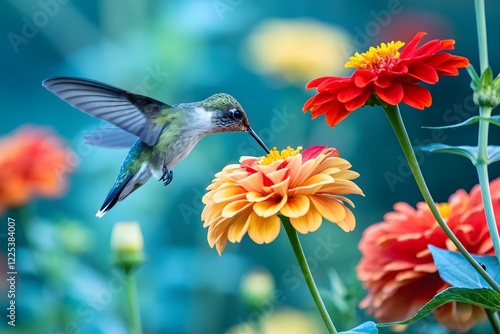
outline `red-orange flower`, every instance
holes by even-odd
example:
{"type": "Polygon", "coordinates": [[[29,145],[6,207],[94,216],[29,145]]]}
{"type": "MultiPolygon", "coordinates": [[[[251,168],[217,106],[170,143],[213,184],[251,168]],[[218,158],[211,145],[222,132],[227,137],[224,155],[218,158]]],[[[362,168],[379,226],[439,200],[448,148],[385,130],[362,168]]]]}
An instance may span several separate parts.
{"type": "Polygon", "coordinates": [[[61,195],[65,189],[67,174],[74,169],[74,160],[71,151],[64,147],[60,139],[46,129],[31,127],[23,127],[11,135],[0,139],[0,213],[9,208],[22,206],[35,197],[56,197],[61,195]]]}
{"type": "MultiPolygon", "coordinates": [[[[450,286],[440,278],[427,245],[433,245],[440,248],[456,251],[454,244],[449,240],[437,223],[426,204],[421,201],[415,209],[405,203],[397,203],[394,207],[395,211],[385,214],[383,222],[375,224],[365,230],[359,245],[362,254],[362,258],[357,268],[357,275],[369,293],[360,303],[360,308],[365,308],[378,319],[383,322],[403,320],[412,316],[437,293],[450,286]]],[[[463,189],[458,191],[450,197],[449,202],[437,205],[447,224],[470,253],[478,255],[493,255],[494,251],[491,237],[488,231],[479,186],[475,186],[468,195],[463,189]]],[[[454,302],[443,305],[434,311],[435,318],[450,330],[459,331],[466,331],[473,327],[477,321],[485,320],[486,316],[483,310],[477,306],[454,302]]],[[[500,177],[490,183],[496,220],[500,222],[500,177]]]]}
{"type": "Polygon", "coordinates": [[[332,127],[347,117],[350,113],[366,104],[374,94],[384,103],[391,105],[396,105],[402,102],[418,109],[423,109],[431,105],[432,99],[428,90],[417,83],[421,82],[432,84],[438,82],[440,76],[458,76],[458,68],[467,67],[469,63],[466,58],[439,51],[454,49],[454,40],[432,40],[419,47],[417,45],[426,33],[420,32],[411,40],[401,52],[397,51],[406,43],[400,41],[387,43],[383,43],[376,48],[372,47],[366,52],[361,54],[356,53],[345,66],[356,68],[355,72],[349,77],[342,77],[328,76],[315,79],[306,84],[306,88],[317,88],[318,93],[307,101],[303,107],[303,111],[311,110],[313,118],[326,113],[326,122],[332,127]]]}
{"type": "Polygon", "coordinates": [[[354,230],[355,218],[344,202],[353,203],[342,195],[349,194],[362,194],[361,189],[351,181],[360,175],[348,169],[352,166],[349,162],[339,157],[337,149],[315,146],[307,149],[300,153],[301,148],[294,150],[290,148],[279,152],[274,148],[265,158],[243,157],[241,163],[226,166],[216,177],[208,188],[209,192],[202,199],[206,205],[202,213],[202,219],[205,223],[203,227],[208,227],[208,240],[211,247],[215,245],[220,255],[228,242],[239,242],[247,232],[252,240],[259,244],[272,242],[277,236],[280,230],[280,220],[277,213],[289,218],[291,225],[299,232],[303,234],[317,230],[321,225],[323,217],[328,220],[337,224],[345,231],[354,230]]]}

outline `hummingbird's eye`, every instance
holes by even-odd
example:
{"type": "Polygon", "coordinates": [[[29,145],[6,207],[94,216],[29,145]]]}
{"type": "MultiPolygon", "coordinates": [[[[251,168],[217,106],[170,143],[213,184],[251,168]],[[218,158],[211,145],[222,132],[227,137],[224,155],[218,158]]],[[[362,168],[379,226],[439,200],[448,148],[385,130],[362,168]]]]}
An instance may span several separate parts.
{"type": "Polygon", "coordinates": [[[232,109],[230,110],[231,116],[232,118],[236,120],[238,120],[242,118],[243,118],[243,112],[239,109],[232,109]]]}

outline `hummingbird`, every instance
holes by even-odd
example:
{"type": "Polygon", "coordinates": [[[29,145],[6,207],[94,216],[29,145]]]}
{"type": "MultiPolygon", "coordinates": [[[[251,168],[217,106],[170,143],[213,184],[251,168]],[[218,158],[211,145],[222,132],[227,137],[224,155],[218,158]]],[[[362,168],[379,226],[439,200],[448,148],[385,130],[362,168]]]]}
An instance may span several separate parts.
{"type": "Polygon", "coordinates": [[[94,80],[70,77],[55,77],[43,81],[42,85],[57,96],[74,107],[91,116],[109,122],[112,126],[96,129],[84,135],[84,142],[90,145],[109,148],[130,148],[111,189],[96,215],[99,219],[116,204],[145,183],[152,177],[168,185],[173,179],[173,168],[187,156],[198,142],[206,135],[223,132],[245,132],[251,135],[268,154],[269,150],[251,127],[246,114],[239,102],[233,96],[223,93],[215,94],[202,101],[170,105],[146,96],[140,95],[94,80]]]}

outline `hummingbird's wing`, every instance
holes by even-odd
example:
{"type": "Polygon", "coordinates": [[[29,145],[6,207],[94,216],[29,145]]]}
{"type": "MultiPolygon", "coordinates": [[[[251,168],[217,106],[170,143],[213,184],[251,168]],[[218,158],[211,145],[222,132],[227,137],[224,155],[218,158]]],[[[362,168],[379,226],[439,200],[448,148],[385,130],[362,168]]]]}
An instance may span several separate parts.
{"type": "Polygon", "coordinates": [[[138,137],[132,134],[117,127],[102,127],[93,130],[83,135],[83,139],[86,144],[106,148],[121,149],[130,148],[138,139],[138,137]]]}
{"type": "Polygon", "coordinates": [[[50,91],[74,107],[94,117],[107,121],[136,136],[149,146],[153,146],[157,141],[162,129],[161,125],[155,123],[155,118],[160,115],[160,111],[171,106],[151,98],[129,92],[107,84],[92,80],[69,77],[55,77],[43,81],[42,85],[50,91]]]}

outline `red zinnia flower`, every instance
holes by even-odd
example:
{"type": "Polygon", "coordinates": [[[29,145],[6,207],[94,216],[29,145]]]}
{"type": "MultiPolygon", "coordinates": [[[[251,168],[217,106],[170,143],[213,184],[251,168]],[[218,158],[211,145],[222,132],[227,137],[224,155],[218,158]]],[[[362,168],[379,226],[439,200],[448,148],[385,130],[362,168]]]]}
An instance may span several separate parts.
{"type": "MultiPolygon", "coordinates": [[[[385,322],[403,320],[412,316],[438,293],[450,286],[440,278],[428,247],[430,244],[440,248],[456,251],[454,244],[450,241],[439,226],[426,204],[421,201],[416,209],[405,203],[397,203],[394,207],[395,211],[385,214],[383,222],[375,224],[365,230],[359,245],[362,254],[362,258],[357,268],[357,275],[369,293],[360,303],[360,308],[365,308],[379,320],[385,322]]],[[[488,230],[479,186],[475,186],[469,194],[461,189],[449,198],[449,202],[437,205],[447,224],[470,253],[478,255],[494,255],[493,243],[488,230]]],[[[467,331],[479,321],[487,319],[483,309],[477,306],[458,302],[450,302],[436,309],[434,315],[436,319],[450,330],[459,331],[467,331]]],[[[500,178],[496,178],[490,185],[496,221],[500,223],[500,178]]]]}
{"type": "Polygon", "coordinates": [[[71,151],[65,148],[61,140],[49,131],[41,128],[29,127],[24,127],[7,137],[0,139],[0,213],[9,208],[18,207],[27,203],[34,197],[56,197],[61,195],[65,189],[66,185],[67,174],[74,169],[75,161],[71,151]]]}
{"type": "Polygon", "coordinates": [[[467,67],[469,63],[466,58],[439,51],[454,49],[454,40],[432,40],[417,48],[417,44],[426,33],[420,32],[412,39],[401,52],[397,52],[405,43],[400,41],[387,43],[383,43],[377,47],[372,47],[366,52],[361,54],[356,53],[345,66],[356,68],[355,72],[349,77],[340,77],[328,76],[315,79],[306,84],[306,88],[317,88],[318,93],[307,101],[303,107],[303,111],[311,110],[313,119],[322,114],[326,114],[326,122],[332,127],[347,117],[349,113],[366,104],[373,93],[384,103],[391,105],[396,105],[402,102],[418,109],[423,109],[431,105],[432,99],[428,90],[416,83],[423,82],[434,85],[439,80],[439,76],[458,76],[458,68],[467,67]]]}

